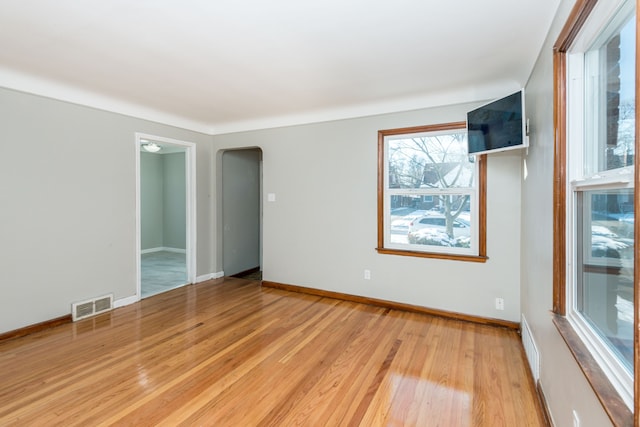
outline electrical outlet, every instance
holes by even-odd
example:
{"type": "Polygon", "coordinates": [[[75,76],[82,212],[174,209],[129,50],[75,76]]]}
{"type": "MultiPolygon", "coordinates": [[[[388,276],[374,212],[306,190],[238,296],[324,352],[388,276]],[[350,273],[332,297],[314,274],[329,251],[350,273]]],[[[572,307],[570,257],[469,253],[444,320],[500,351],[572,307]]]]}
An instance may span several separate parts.
{"type": "Polygon", "coordinates": [[[504,299],[502,298],[496,298],[495,301],[495,306],[496,310],[504,310],[504,299]]]}
{"type": "Polygon", "coordinates": [[[366,280],[370,280],[371,278],[371,271],[367,269],[365,269],[364,272],[364,279],[366,280]]]}
{"type": "Polygon", "coordinates": [[[577,410],[573,410],[573,427],[580,427],[580,420],[578,415],[576,411],[577,410]]]}

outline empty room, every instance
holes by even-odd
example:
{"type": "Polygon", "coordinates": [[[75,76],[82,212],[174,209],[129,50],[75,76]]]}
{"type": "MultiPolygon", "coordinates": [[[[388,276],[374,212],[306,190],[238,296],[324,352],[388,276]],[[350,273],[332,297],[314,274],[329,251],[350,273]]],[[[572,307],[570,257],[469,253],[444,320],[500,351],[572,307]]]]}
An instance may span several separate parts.
{"type": "Polygon", "coordinates": [[[637,115],[637,0],[337,1],[108,1],[0,1],[0,243],[0,426],[84,425],[339,426],[638,426],[638,272],[635,250],[637,115]]]}

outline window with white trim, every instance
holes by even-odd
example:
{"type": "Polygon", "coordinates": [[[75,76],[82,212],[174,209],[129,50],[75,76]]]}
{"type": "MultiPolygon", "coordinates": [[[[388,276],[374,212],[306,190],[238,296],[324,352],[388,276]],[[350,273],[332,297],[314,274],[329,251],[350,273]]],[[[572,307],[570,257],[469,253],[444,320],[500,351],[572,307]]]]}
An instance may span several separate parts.
{"type": "Polygon", "coordinates": [[[449,257],[453,258],[480,257],[484,255],[480,248],[484,237],[483,223],[480,219],[480,201],[484,195],[479,189],[484,176],[479,165],[484,160],[484,156],[470,157],[467,153],[467,132],[464,122],[379,131],[379,243],[378,251],[403,255],[449,257]]]}
{"type": "Polygon", "coordinates": [[[567,319],[629,408],[634,409],[634,202],[635,126],[635,48],[636,32],[635,1],[598,2],[567,54],[567,187],[566,191],[567,319]]]}

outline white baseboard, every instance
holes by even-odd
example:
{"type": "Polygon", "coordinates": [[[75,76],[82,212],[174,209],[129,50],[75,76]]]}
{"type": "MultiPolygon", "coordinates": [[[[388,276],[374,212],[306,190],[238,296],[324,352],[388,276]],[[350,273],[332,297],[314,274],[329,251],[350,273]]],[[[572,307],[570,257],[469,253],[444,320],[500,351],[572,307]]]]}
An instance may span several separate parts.
{"type": "Polygon", "coordinates": [[[176,248],[167,247],[163,247],[162,250],[164,251],[178,253],[186,254],[186,249],[176,248]]]}
{"type": "Polygon", "coordinates": [[[224,277],[224,272],[216,272],[218,273],[213,273],[200,276],[196,277],[196,283],[198,283],[209,280],[216,279],[224,277]]]}
{"type": "Polygon", "coordinates": [[[135,303],[139,301],[139,299],[136,294],[132,296],[121,299],[115,300],[112,307],[117,308],[122,307],[135,303]]]}
{"type": "Polygon", "coordinates": [[[144,249],[140,251],[141,254],[145,254],[157,252],[161,251],[164,249],[161,247],[155,247],[157,248],[152,248],[144,249]]]}
{"type": "Polygon", "coordinates": [[[145,254],[163,251],[186,254],[186,249],[175,248],[167,247],[156,247],[154,248],[150,248],[141,250],[140,252],[141,254],[145,254]]]}

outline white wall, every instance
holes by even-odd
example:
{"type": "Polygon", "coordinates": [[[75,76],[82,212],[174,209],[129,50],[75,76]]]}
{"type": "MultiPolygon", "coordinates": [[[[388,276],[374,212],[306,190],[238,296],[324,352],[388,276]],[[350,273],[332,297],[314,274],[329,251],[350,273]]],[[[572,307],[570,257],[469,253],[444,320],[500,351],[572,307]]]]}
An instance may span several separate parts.
{"type": "Polygon", "coordinates": [[[140,152],[140,200],[141,250],[164,247],[164,230],[163,226],[164,222],[164,204],[163,159],[161,155],[157,154],[140,152]]]}
{"type": "Polygon", "coordinates": [[[141,245],[142,250],[159,248],[164,247],[176,249],[186,249],[186,194],[185,153],[183,152],[165,154],[140,152],[140,181],[141,245]]]}
{"type": "Polygon", "coordinates": [[[581,427],[603,427],[611,424],[564,342],[551,322],[552,297],[553,249],[553,72],[552,47],[574,3],[572,0],[563,0],[549,35],[526,89],[526,104],[531,129],[529,153],[526,159],[527,176],[523,183],[522,202],[522,310],[541,354],[541,367],[540,380],[556,426],[573,426],[572,411],[577,411],[581,421],[581,427]]]}
{"type": "Polygon", "coordinates": [[[117,300],[135,295],[135,131],[197,143],[198,277],[222,271],[221,255],[214,249],[221,232],[213,226],[218,220],[212,202],[215,198],[216,154],[220,149],[252,146],[263,147],[264,194],[271,192],[277,195],[276,203],[264,202],[263,235],[263,272],[267,280],[372,297],[481,316],[519,320],[519,252],[516,244],[519,228],[519,188],[520,158],[518,153],[498,155],[489,159],[488,254],[491,260],[484,264],[381,255],[376,252],[376,158],[377,130],[462,120],[468,105],[212,137],[167,126],[9,90],[0,90],[0,180],[3,184],[3,201],[0,220],[0,241],[4,242],[0,282],[6,290],[0,303],[0,331],[7,331],[68,314],[70,303],[111,292],[117,300]],[[498,312],[493,307],[496,295],[505,299],[506,311],[498,312]],[[373,272],[370,282],[362,279],[365,267],[373,272]]]}
{"type": "Polygon", "coordinates": [[[164,193],[163,202],[164,221],[163,224],[163,242],[162,246],[177,249],[186,249],[186,173],[185,152],[169,153],[161,155],[163,160],[164,172],[162,177],[164,193]]]}
{"type": "Polygon", "coordinates": [[[198,240],[198,275],[213,273],[210,220],[211,200],[209,196],[212,179],[210,165],[211,136],[0,88],[0,284],[2,291],[0,302],[0,333],[69,314],[72,302],[113,292],[116,300],[132,296],[136,293],[135,182],[135,131],[197,143],[198,233],[205,237],[198,240]]]}
{"type": "Polygon", "coordinates": [[[488,162],[488,221],[487,240],[489,261],[485,264],[377,254],[375,249],[377,242],[377,130],[465,120],[465,112],[477,104],[449,107],[276,129],[214,136],[214,150],[258,145],[263,151],[263,276],[265,280],[387,300],[479,316],[515,321],[520,319],[520,213],[521,153],[515,152],[491,155],[488,162]],[[495,297],[505,298],[505,311],[495,311],[495,297]],[[363,280],[363,269],[371,269],[371,280],[363,280]],[[275,193],[277,202],[266,202],[267,193],[275,193]]]}

